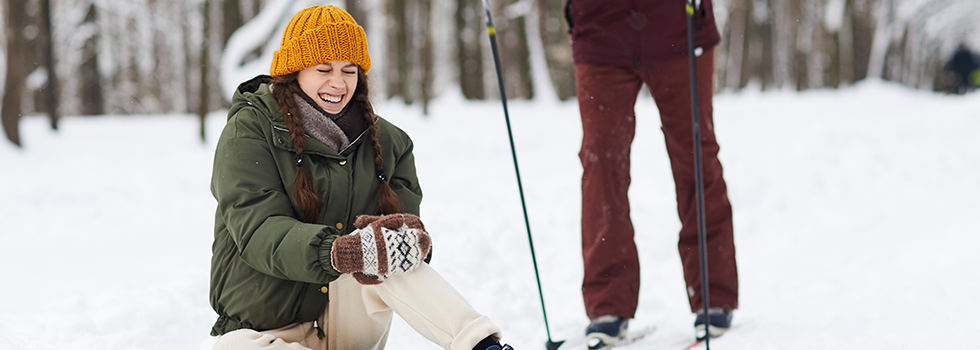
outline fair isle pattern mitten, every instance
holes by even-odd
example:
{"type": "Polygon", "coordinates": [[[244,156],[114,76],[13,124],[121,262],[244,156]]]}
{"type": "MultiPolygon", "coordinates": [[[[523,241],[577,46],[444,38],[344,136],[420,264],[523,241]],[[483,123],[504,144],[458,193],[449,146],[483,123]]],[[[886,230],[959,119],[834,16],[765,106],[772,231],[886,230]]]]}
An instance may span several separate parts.
{"type": "Polygon", "coordinates": [[[428,253],[431,241],[418,217],[410,214],[394,214],[385,216],[359,216],[354,224],[358,229],[348,235],[339,237],[334,241],[331,254],[333,268],[342,273],[352,273],[361,284],[377,284],[383,282],[388,275],[408,272],[413,270],[421,264],[428,253]]]}
{"type": "Polygon", "coordinates": [[[357,282],[363,285],[374,285],[381,284],[386,278],[386,276],[382,276],[368,275],[361,272],[355,272],[351,274],[357,282]]]}
{"type": "Polygon", "coordinates": [[[425,232],[417,229],[411,228],[406,225],[403,225],[397,229],[391,229],[384,227],[380,227],[387,245],[386,249],[388,253],[388,266],[386,275],[408,272],[418,267],[423,261],[428,252],[429,238],[425,232]]]}

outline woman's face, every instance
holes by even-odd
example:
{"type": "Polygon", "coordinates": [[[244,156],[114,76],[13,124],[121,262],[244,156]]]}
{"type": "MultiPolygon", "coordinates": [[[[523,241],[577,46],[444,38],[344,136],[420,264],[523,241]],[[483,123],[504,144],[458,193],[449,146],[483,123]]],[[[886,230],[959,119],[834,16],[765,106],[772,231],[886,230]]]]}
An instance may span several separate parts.
{"type": "Polygon", "coordinates": [[[326,63],[319,64],[300,70],[297,79],[300,87],[304,93],[319,104],[326,112],[334,114],[340,113],[351,100],[356,88],[358,80],[358,66],[350,61],[331,61],[326,63]]]}

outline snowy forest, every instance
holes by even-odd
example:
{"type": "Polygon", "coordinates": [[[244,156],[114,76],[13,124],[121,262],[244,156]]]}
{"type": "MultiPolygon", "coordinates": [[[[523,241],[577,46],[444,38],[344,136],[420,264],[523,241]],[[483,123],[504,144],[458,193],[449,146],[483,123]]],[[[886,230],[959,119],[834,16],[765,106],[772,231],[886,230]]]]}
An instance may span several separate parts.
{"type": "MultiPolygon", "coordinates": [[[[367,31],[375,68],[371,72],[374,99],[397,99],[406,104],[421,104],[424,110],[432,99],[445,94],[457,94],[469,100],[495,99],[497,90],[481,2],[477,0],[62,0],[4,0],[1,17],[5,34],[0,43],[0,74],[3,78],[2,120],[7,139],[19,145],[18,122],[23,115],[47,114],[55,130],[61,115],[114,115],[176,113],[196,114],[202,116],[225,107],[235,82],[228,80],[245,72],[267,73],[271,52],[279,45],[280,31],[294,10],[316,3],[335,4],[348,10],[367,31]]],[[[958,44],[980,49],[980,0],[715,0],[715,13],[723,39],[716,55],[716,87],[719,92],[745,90],[799,90],[837,88],[870,78],[897,82],[913,88],[941,92],[949,90],[950,80],[943,67],[958,44]]],[[[574,99],[573,72],[562,0],[490,0],[509,99],[574,99]]]]}

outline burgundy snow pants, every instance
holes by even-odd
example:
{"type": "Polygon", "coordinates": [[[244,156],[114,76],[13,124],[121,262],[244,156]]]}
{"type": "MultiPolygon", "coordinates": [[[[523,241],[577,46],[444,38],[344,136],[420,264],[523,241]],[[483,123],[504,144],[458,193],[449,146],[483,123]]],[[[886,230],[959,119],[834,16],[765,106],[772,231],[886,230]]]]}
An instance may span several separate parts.
{"type": "MultiPolygon", "coordinates": [[[[678,212],[682,224],[678,247],[683,266],[690,306],[693,312],[703,308],[697,233],[697,217],[690,89],[688,59],[660,62],[640,67],[575,64],[577,92],[583,127],[583,141],[579,156],[583,167],[582,190],[582,243],[584,263],[583,295],[587,313],[590,319],[605,315],[633,318],[637,307],[640,280],[638,256],[627,193],[630,182],[630,147],[635,134],[635,116],[633,108],[642,84],[646,84],[658,106],[676,188],[678,212]]],[[[717,154],[719,150],[713,129],[712,110],[713,80],[713,50],[708,50],[697,59],[699,106],[701,131],[710,306],[737,309],[738,282],[733,237],[732,211],[717,154]]]]}

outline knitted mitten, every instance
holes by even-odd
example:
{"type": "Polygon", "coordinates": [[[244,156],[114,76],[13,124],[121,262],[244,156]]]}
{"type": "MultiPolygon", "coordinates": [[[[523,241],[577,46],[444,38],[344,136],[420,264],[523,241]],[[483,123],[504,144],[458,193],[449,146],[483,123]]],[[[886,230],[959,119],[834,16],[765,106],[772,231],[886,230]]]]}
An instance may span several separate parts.
{"type": "Polygon", "coordinates": [[[410,214],[393,214],[385,216],[359,216],[355,222],[356,230],[350,234],[336,238],[331,248],[332,266],[339,272],[352,274],[359,283],[366,284],[378,284],[384,281],[388,275],[402,273],[414,270],[423,262],[429,251],[431,240],[419,218],[410,214]]]}

